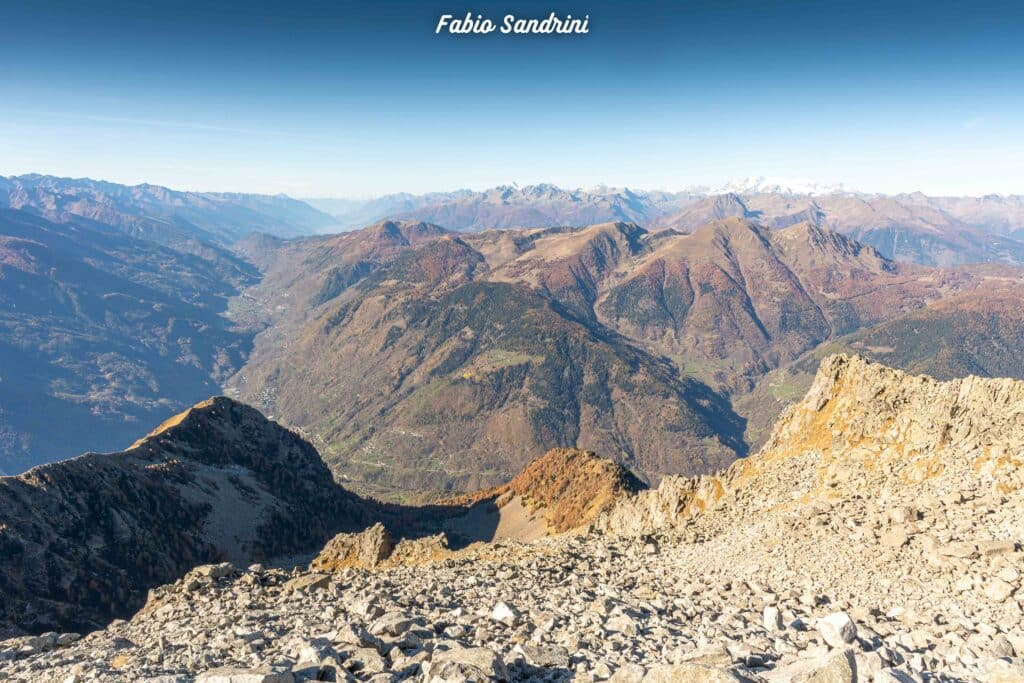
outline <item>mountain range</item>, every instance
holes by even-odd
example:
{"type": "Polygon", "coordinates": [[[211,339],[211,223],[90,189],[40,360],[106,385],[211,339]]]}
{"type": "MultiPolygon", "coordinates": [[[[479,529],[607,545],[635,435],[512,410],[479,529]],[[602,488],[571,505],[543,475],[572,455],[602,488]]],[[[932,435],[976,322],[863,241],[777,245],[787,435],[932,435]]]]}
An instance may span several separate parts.
{"type": "Polygon", "coordinates": [[[1024,673],[1021,549],[1024,423],[1024,317],[1018,198],[887,197],[758,179],[718,192],[570,191],[544,186],[385,199],[374,205],[338,205],[345,212],[399,211],[359,229],[322,235],[343,220],[286,197],[185,192],[34,175],[0,181],[0,679],[103,681],[516,680],[716,681],[1020,680],[1024,673]]]}
{"type": "Polygon", "coordinates": [[[389,220],[345,235],[263,245],[264,277],[244,294],[262,327],[246,365],[227,383],[229,393],[298,428],[315,443],[331,467],[358,490],[388,497],[481,488],[505,481],[537,451],[566,445],[610,454],[652,483],[668,474],[695,474],[717,468],[746,452],[802,386],[797,378],[780,388],[773,372],[805,368],[813,374],[813,354],[844,342],[861,347],[851,335],[899,330],[898,346],[915,345],[913,321],[943,309],[970,317],[983,304],[995,312],[948,330],[946,343],[964,349],[1002,343],[1017,333],[1012,317],[997,314],[1000,307],[1013,307],[1024,283],[1018,268],[994,265],[942,269],[890,261],[872,248],[809,222],[773,230],[739,217],[710,222],[693,232],[647,231],[633,223],[607,223],[584,227],[454,233],[429,223],[389,220]]]}
{"type": "Polygon", "coordinates": [[[688,232],[712,220],[728,217],[744,217],[771,227],[782,227],[807,220],[843,233],[872,246],[891,259],[931,265],[947,265],[987,262],[1021,263],[1024,258],[1024,196],[930,197],[920,193],[893,195],[871,194],[805,182],[792,183],[777,179],[753,178],[714,189],[692,188],[677,192],[647,191],[603,187],[569,190],[546,184],[523,186],[502,186],[479,192],[464,191],[418,195],[391,195],[364,201],[309,200],[317,207],[334,214],[340,225],[355,228],[386,217],[435,223],[457,231],[476,231],[490,228],[575,226],[612,221],[636,222],[649,229],[670,228],[688,232]]]}
{"type": "Polygon", "coordinates": [[[129,186],[86,178],[76,179],[31,174],[0,178],[0,205],[37,214],[56,223],[85,219],[112,227],[131,235],[167,244],[178,244],[192,240],[226,244],[252,232],[262,232],[279,236],[292,237],[321,231],[333,225],[334,219],[303,202],[281,195],[272,196],[240,193],[184,192],[148,184],[129,186]]]}
{"type": "Polygon", "coordinates": [[[666,474],[704,472],[726,464],[760,443],[777,414],[805,388],[820,358],[832,349],[861,352],[893,365],[955,377],[967,373],[1020,375],[1006,350],[1019,340],[1017,237],[1021,198],[886,197],[758,179],[733,187],[743,194],[633,192],[606,188],[570,192],[548,185],[382,199],[367,211],[425,212],[450,223],[397,218],[336,235],[315,235],[341,220],[286,197],[189,192],[39,176],[0,179],[0,293],[0,472],[14,473],[85,450],[123,449],[145,424],[157,422],[224,388],[300,431],[317,445],[334,471],[361,492],[402,500],[483,488],[505,481],[539,451],[571,446],[609,454],[653,483],[666,474]]]}

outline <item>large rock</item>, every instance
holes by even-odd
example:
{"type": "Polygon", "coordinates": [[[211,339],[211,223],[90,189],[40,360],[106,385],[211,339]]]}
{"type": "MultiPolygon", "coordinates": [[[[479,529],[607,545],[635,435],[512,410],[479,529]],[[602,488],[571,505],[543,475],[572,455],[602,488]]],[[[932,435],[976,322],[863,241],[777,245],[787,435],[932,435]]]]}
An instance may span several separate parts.
{"type": "Polygon", "coordinates": [[[834,650],[828,655],[800,660],[792,664],[762,674],[763,678],[774,683],[857,683],[858,679],[856,662],[853,650],[834,650]]]}
{"type": "Polygon", "coordinates": [[[778,631],[784,628],[783,618],[778,608],[774,606],[768,606],[763,610],[762,617],[762,624],[767,631],[778,631]]]}
{"type": "Polygon", "coordinates": [[[1014,592],[1014,587],[1010,584],[1000,578],[993,578],[984,589],[984,595],[990,600],[998,603],[1006,601],[1014,592]]]}
{"type": "Polygon", "coordinates": [[[444,532],[417,538],[406,538],[398,542],[387,561],[389,564],[416,565],[443,560],[451,554],[446,534],[444,532]]]}
{"type": "Polygon", "coordinates": [[[690,663],[672,665],[658,665],[649,669],[643,679],[644,683],[737,683],[746,680],[730,670],[720,669],[690,663]]]}
{"type": "Polygon", "coordinates": [[[293,683],[294,677],[291,672],[278,668],[269,667],[251,668],[253,669],[230,667],[223,667],[200,674],[196,679],[196,683],[293,683]]]}
{"type": "Polygon", "coordinates": [[[311,592],[325,587],[330,584],[330,575],[322,573],[306,573],[295,577],[287,581],[284,585],[284,592],[311,592]]]}
{"type": "Polygon", "coordinates": [[[723,490],[718,478],[714,476],[694,477],[668,476],[663,479],[657,488],[642,491],[631,497],[621,500],[610,508],[595,521],[594,528],[606,533],[630,536],[644,535],[656,530],[671,528],[692,515],[707,508],[721,497],[723,490]]]}
{"type": "Polygon", "coordinates": [[[346,567],[375,568],[390,557],[394,549],[394,543],[389,533],[382,523],[378,522],[361,533],[341,533],[332,538],[310,565],[312,569],[327,571],[337,571],[346,567]]]}
{"type": "Polygon", "coordinates": [[[531,644],[524,644],[521,649],[527,662],[534,666],[546,668],[557,667],[566,667],[569,662],[570,653],[565,647],[554,645],[531,644]]]}
{"type": "Polygon", "coordinates": [[[1018,661],[1014,662],[1003,659],[994,659],[983,662],[984,671],[981,678],[984,683],[1019,683],[1024,680],[1024,664],[1018,661]]]}
{"type": "Polygon", "coordinates": [[[235,567],[230,563],[227,562],[215,564],[207,565],[202,565],[192,570],[189,574],[199,577],[207,577],[215,580],[229,576],[236,572],[235,567]]]}
{"type": "Polygon", "coordinates": [[[429,681],[436,676],[444,680],[458,675],[473,674],[482,674],[492,679],[500,681],[511,681],[508,669],[499,655],[489,648],[483,647],[472,647],[468,648],[452,643],[449,648],[435,650],[424,672],[424,678],[429,681]]]}
{"type": "Polygon", "coordinates": [[[491,612],[490,619],[504,624],[511,627],[516,625],[521,620],[521,613],[516,609],[510,605],[504,602],[498,602],[491,612]]]}
{"type": "Polygon", "coordinates": [[[851,617],[844,612],[837,612],[821,618],[817,623],[817,628],[823,639],[828,645],[834,648],[843,648],[856,639],[856,626],[851,617]]]}

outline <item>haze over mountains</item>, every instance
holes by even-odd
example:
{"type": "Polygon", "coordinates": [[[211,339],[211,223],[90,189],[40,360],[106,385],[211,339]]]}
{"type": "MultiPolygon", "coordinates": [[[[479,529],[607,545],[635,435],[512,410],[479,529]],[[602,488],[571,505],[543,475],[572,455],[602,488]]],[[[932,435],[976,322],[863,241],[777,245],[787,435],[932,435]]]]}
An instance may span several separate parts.
{"type": "Polygon", "coordinates": [[[897,260],[933,265],[987,262],[1021,263],[1024,258],[1024,197],[992,195],[981,197],[930,197],[917,193],[890,196],[850,191],[842,187],[753,177],[715,189],[691,188],[678,192],[646,191],[603,187],[569,190],[546,184],[523,186],[504,186],[480,192],[461,191],[414,196],[402,193],[364,201],[310,200],[313,205],[336,216],[338,223],[352,229],[386,217],[431,222],[459,232],[508,227],[550,227],[616,221],[635,222],[649,228],[671,228],[689,232],[711,220],[733,216],[748,218],[775,228],[807,220],[852,236],[897,260]]]}
{"type": "Polygon", "coordinates": [[[943,198],[867,195],[834,188],[757,179],[727,188],[732,194],[697,188],[679,193],[614,190],[567,191],[550,185],[390,197],[340,207],[362,221],[381,212],[410,216],[331,236],[315,235],[346,221],[287,197],[195,192],[38,176],[0,179],[0,301],[0,349],[0,471],[12,473],[85,450],[123,449],[140,430],[225,387],[296,428],[316,443],[338,476],[350,477],[360,491],[399,497],[500,484],[537,453],[556,446],[575,446],[613,455],[653,481],[667,473],[695,473],[719,467],[759,443],[781,408],[802,392],[826,348],[859,351],[896,365],[953,377],[969,372],[1018,376],[1021,370],[1004,351],[1019,340],[1020,243],[1024,212],[1021,197],[943,198]]]}
{"type": "Polygon", "coordinates": [[[313,232],[331,220],[301,202],[282,197],[177,192],[154,186],[129,187],[96,181],[24,176],[0,179],[0,473],[19,472],[35,464],[69,457],[83,450],[116,450],[136,439],[142,425],[155,423],[218,390],[221,382],[243,363],[251,338],[223,316],[229,297],[259,279],[258,269],[228,248],[236,238],[256,229],[291,235],[313,232]]]}
{"type": "Polygon", "coordinates": [[[74,179],[33,174],[0,179],[0,205],[32,212],[59,223],[72,219],[88,219],[117,228],[131,235],[165,243],[193,239],[218,242],[229,242],[255,231],[286,237],[309,234],[331,226],[331,218],[306,204],[283,195],[272,196],[236,193],[182,192],[154,185],[128,186],[85,178],[74,179]]]}

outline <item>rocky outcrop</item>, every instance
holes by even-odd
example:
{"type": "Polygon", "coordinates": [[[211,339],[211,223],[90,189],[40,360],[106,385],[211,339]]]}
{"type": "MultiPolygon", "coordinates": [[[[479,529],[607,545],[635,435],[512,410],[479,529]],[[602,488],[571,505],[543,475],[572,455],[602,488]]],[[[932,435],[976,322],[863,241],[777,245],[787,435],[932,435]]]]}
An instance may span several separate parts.
{"type": "Polygon", "coordinates": [[[390,557],[396,545],[384,525],[379,522],[359,533],[340,533],[329,541],[310,566],[313,570],[335,571],[348,567],[375,568],[390,557]]]}
{"type": "Polygon", "coordinates": [[[87,454],[71,460],[37,467],[20,476],[0,479],[0,619],[30,632],[57,628],[89,630],[140,608],[149,587],[172,581],[198,564],[230,560],[242,565],[315,549],[338,530],[362,528],[371,516],[368,505],[338,486],[314,449],[298,435],[270,421],[251,408],[225,398],[213,398],[177,416],[122,453],[87,454]]]}
{"type": "Polygon", "coordinates": [[[635,496],[618,501],[594,521],[594,529],[605,532],[626,535],[643,535],[659,530],[672,528],[719,499],[724,493],[721,482],[716,475],[687,478],[683,477],[666,477],[657,488],[642,491],[635,496]]]}
{"type": "Polygon", "coordinates": [[[382,524],[378,523],[359,534],[345,533],[339,534],[331,540],[310,564],[310,571],[336,572],[351,568],[366,569],[380,569],[396,566],[409,566],[441,561],[452,556],[446,534],[442,532],[424,536],[404,538],[395,541],[382,524]]]}
{"type": "Polygon", "coordinates": [[[477,506],[488,505],[500,508],[513,501],[522,505],[530,512],[537,512],[544,534],[561,533],[584,527],[620,500],[647,487],[635,475],[622,465],[589,451],[569,448],[560,448],[551,450],[531,462],[507,484],[475,493],[446,500],[441,505],[477,506]]]}
{"type": "Polygon", "coordinates": [[[966,486],[1003,495],[1024,487],[1024,381],[970,377],[942,383],[926,376],[913,376],[855,356],[836,355],[823,360],[808,395],[781,417],[770,438],[758,454],[736,462],[721,474],[690,478],[669,477],[658,488],[621,502],[597,521],[597,528],[614,533],[642,533],[672,527],[728,499],[742,498],[758,509],[802,501],[838,499],[851,495],[888,497],[907,489],[936,496],[951,495],[966,486]]]}
{"type": "MultiPolygon", "coordinates": [[[[336,572],[349,568],[375,569],[436,562],[456,556],[456,551],[474,542],[529,541],[586,528],[597,516],[620,500],[644,488],[643,483],[621,465],[590,452],[573,449],[553,449],[532,462],[507,484],[473,494],[447,499],[419,509],[420,524],[414,528],[407,524],[405,537],[396,539],[384,524],[378,523],[359,533],[340,533],[330,540],[309,566],[312,571],[336,572]]],[[[405,515],[410,517],[417,508],[408,508],[405,515]]]]}

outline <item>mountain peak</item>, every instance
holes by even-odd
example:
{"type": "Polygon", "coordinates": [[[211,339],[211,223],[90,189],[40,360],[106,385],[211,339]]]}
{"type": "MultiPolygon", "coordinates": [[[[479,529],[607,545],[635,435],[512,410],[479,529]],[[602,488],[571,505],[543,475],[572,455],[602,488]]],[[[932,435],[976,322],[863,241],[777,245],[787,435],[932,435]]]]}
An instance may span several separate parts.
{"type": "Polygon", "coordinates": [[[362,526],[372,506],[339,487],[313,447],[298,435],[263,417],[257,410],[226,397],[214,397],[168,420],[127,450],[116,453],[88,453],[69,460],[39,466],[17,477],[0,477],[0,547],[0,575],[4,582],[5,601],[0,606],[0,623],[9,620],[27,631],[51,630],[55,627],[89,629],[141,606],[147,587],[176,579],[197,564],[227,560],[244,564],[315,550],[335,532],[362,526]]]}
{"type": "Polygon", "coordinates": [[[390,219],[384,219],[362,229],[358,233],[407,245],[447,234],[450,232],[442,227],[425,221],[390,219]]]}
{"type": "Polygon", "coordinates": [[[896,273],[899,269],[898,264],[884,257],[875,249],[835,231],[823,227],[812,221],[804,221],[772,232],[768,235],[775,246],[791,260],[802,260],[805,268],[833,267],[841,263],[848,264],[855,264],[861,268],[876,272],[896,273]]]}
{"type": "Polygon", "coordinates": [[[215,396],[200,402],[167,419],[145,436],[137,440],[130,446],[129,450],[142,446],[151,440],[163,437],[172,438],[170,433],[173,429],[187,420],[217,418],[219,413],[230,409],[235,406],[243,406],[245,405],[225,396],[215,396]]]}
{"type": "Polygon", "coordinates": [[[720,187],[709,192],[709,194],[758,194],[762,193],[792,195],[824,195],[844,193],[855,193],[857,192],[841,183],[835,184],[819,183],[806,178],[792,178],[757,176],[751,176],[739,180],[729,181],[720,187]]]}

